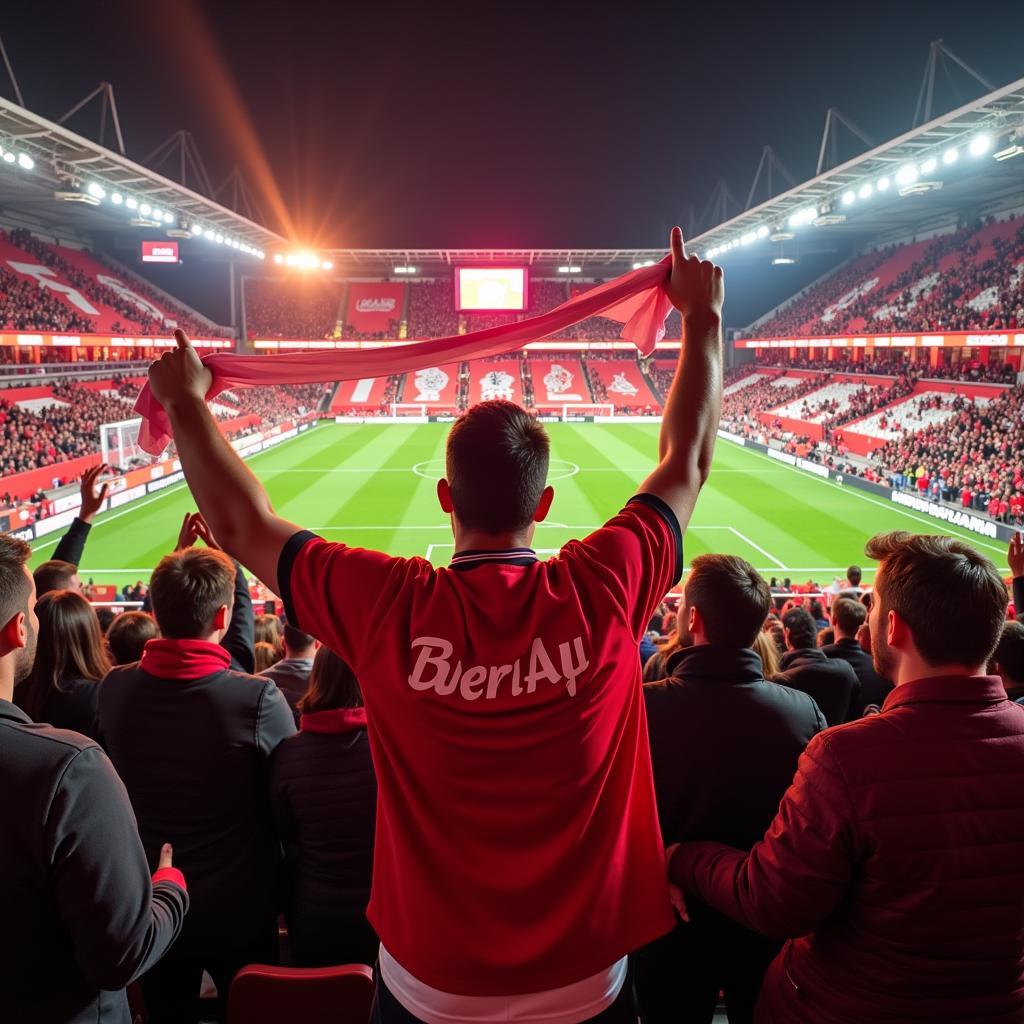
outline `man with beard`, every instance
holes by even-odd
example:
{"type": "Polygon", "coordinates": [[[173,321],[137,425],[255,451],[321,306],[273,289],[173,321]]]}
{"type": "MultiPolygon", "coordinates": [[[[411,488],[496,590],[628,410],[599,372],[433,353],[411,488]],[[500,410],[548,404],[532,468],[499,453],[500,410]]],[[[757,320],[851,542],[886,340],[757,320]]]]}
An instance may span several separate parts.
{"type": "MultiPolygon", "coordinates": [[[[692,839],[711,839],[749,850],[772,820],[807,742],[827,725],[823,714],[809,695],[765,681],[761,659],[751,648],[772,603],[769,587],[751,564],[735,556],[705,553],[692,561],[677,619],[679,649],[667,659],[668,678],[644,687],[658,813],[665,845],[692,839]]],[[[730,1024],[749,1023],[765,971],[780,947],[693,898],[688,907],[689,922],[644,948],[633,959],[644,1024],[712,1022],[719,991],[724,989],[730,1024]]]]}
{"type": "Polygon", "coordinates": [[[188,905],[184,877],[171,864],[171,846],[164,845],[156,874],[150,875],[129,799],[109,760],[97,745],[80,734],[33,723],[13,702],[14,688],[31,670],[36,644],[35,585],[26,565],[30,552],[28,545],[11,535],[0,535],[0,815],[5,836],[0,846],[0,903],[4,908],[4,927],[0,931],[0,957],[5,980],[0,989],[0,1020],[45,1021],[49,1024],[127,1024],[131,1019],[124,987],[159,960],[179,933],[188,905]]]}
{"type": "Polygon", "coordinates": [[[1006,588],[992,564],[969,545],[949,537],[892,533],[873,537],[865,552],[880,562],[869,621],[876,672],[895,683],[879,714],[824,731],[810,741],[770,828],[748,853],[713,841],[685,843],[669,852],[670,877],[677,886],[748,927],[787,942],[767,972],[757,1006],[758,1020],[767,1024],[837,1024],[841,1021],[898,1020],[1019,1022],[1024,1014],[1024,904],[1013,896],[1024,888],[1024,714],[1007,698],[1000,677],[983,674],[1001,633],[1007,605],[1006,588]]]}

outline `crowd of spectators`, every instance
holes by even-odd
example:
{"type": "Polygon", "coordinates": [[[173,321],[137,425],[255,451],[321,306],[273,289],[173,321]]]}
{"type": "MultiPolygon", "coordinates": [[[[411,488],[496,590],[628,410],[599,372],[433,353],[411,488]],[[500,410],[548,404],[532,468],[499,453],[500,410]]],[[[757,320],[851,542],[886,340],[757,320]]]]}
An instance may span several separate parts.
{"type": "Polygon", "coordinates": [[[955,359],[956,349],[940,352],[941,361],[933,366],[924,358],[916,358],[910,353],[876,351],[869,357],[857,360],[843,354],[830,358],[821,357],[813,359],[799,354],[780,363],[778,355],[770,350],[757,350],[755,361],[744,366],[750,373],[763,369],[793,369],[848,374],[877,375],[892,377],[905,376],[913,380],[936,379],[983,383],[1014,383],[1017,373],[1013,365],[997,357],[983,363],[979,357],[955,359]]]}
{"type": "Polygon", "coordinates": [[[752,330],[752,337],[794,337],[819,333],[840,334],[853,329],[887,333],[1013,329],[1024,324],[1024,292],[1021,287],[1024,259],[1024,222],[1019,218],[1011,221],[1006,231],[992,237],[990,255],[978,233],[994,226],[994,217],[963,226],[930,242],[917,259],[890,282],[880,287],[876,284],[888,261],[899,258],[899,247],[889,247],[862,258],[801,295],[752,330]]]}
{"type": "Polygon", "coordinates": [[[249,338],[284,339],[326,339],[333,336],[338,325],[343,288],[337,283],[304,276],[300,279],[254,278],[246,280],[245,297],[246,330],[249,338]]]}
{"type": "MultiPolygon", "coordinates": [[[[32,280],[18,276],[4,267],[0,267],[0,328],[20,331],[87,332],[93,329],[92,321],[77,312],[67,303],[51,290],[41,288],[32,280]]],[[[16,353],[0,351],[0,359],[5,355],[13,361],[16,353]]],[[[66,353],[58,352],[45,354],[63,358],[66,353]]]]}
{"type": "Polygon", "coordinates": [[[411,339],[416,340],[450,336],[460,333],[459,315],[455,310],[453,285],[451,281],[439,280],[412,281],[409,286],[407,335],[411,339]]]}

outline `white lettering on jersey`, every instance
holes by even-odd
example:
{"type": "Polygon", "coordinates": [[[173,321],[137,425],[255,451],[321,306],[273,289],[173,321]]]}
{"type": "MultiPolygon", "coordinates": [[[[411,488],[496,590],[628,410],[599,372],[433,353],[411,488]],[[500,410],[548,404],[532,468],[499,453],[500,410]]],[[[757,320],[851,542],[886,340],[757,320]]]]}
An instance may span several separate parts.
{"type": "Polygon", "coordinates": [[[542,639],[534,638],[526,658],[528,667],[524,675],[522,658],[512,663],[492,666],[475,665],[464,668],[460,659],[452,668],[451,659],[454,649],[452,643],[443,638],[424,636],[413,640],[411,645],[416,658],[407,682],[413,690],[422,692],[432,690],[443,697],[458,692],[464,700],[473,701],[479,699],[494,700],[505,679],[508,692],[515,696],[536,691],[538,683],[544,681],[552,685],[564,684],[570,696],[576,696],[577,681],[590,666],[581,635],[558,645],[558,663],[557,667],[542,639]]]}

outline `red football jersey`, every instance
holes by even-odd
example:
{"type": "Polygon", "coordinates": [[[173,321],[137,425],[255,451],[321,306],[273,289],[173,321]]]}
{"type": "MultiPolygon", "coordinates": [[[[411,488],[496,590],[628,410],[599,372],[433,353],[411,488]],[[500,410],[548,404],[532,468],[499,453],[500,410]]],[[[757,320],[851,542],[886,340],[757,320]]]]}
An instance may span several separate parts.
{"type": "Polygon", "coordinates": [[[377,828],[369,918],[390,954],[419,981],[445,992],[468,995],[513,995],[557,988],[593,975],[673,927],[655,803],[637,645],[656,607],[681,574],[682,548],[678,521],[664,501],[647,494],[637,496],[605,526],[542,563],[530,549],[457,553],[449,568],[324,541],[308,531],[295,535],[282,552],[278,576],[289,621],[318,638],[352,666],[363,688],[378,786],[377,828]]]}

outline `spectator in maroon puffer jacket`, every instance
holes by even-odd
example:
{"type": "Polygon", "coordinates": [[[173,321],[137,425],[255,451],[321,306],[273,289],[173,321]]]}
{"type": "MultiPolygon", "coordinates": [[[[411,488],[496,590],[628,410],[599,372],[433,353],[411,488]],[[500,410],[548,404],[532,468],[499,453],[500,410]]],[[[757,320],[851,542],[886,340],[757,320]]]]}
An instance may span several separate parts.
{"type": "Polygon", "coordinates": [[[748,854],[714,842],[685,843],[670,853],[670,874],[676,885],[752,929],[788,941],[767,972],[754,1018],[761,1024],[842,1024],[865,1021],[1018,1022],[1024,1019],[1024,792],[1024,711],[1007,699],[1000,677],[983,674],[1002,630],[1007,604],[1006,588],[992,565],[972,548],[950,538],[897,533],[875,536],[866,549],[880,563],[870,621],[875,670],[895,683],[879,714],[824,731],[810,742],[770,829],[748,854]]]}

